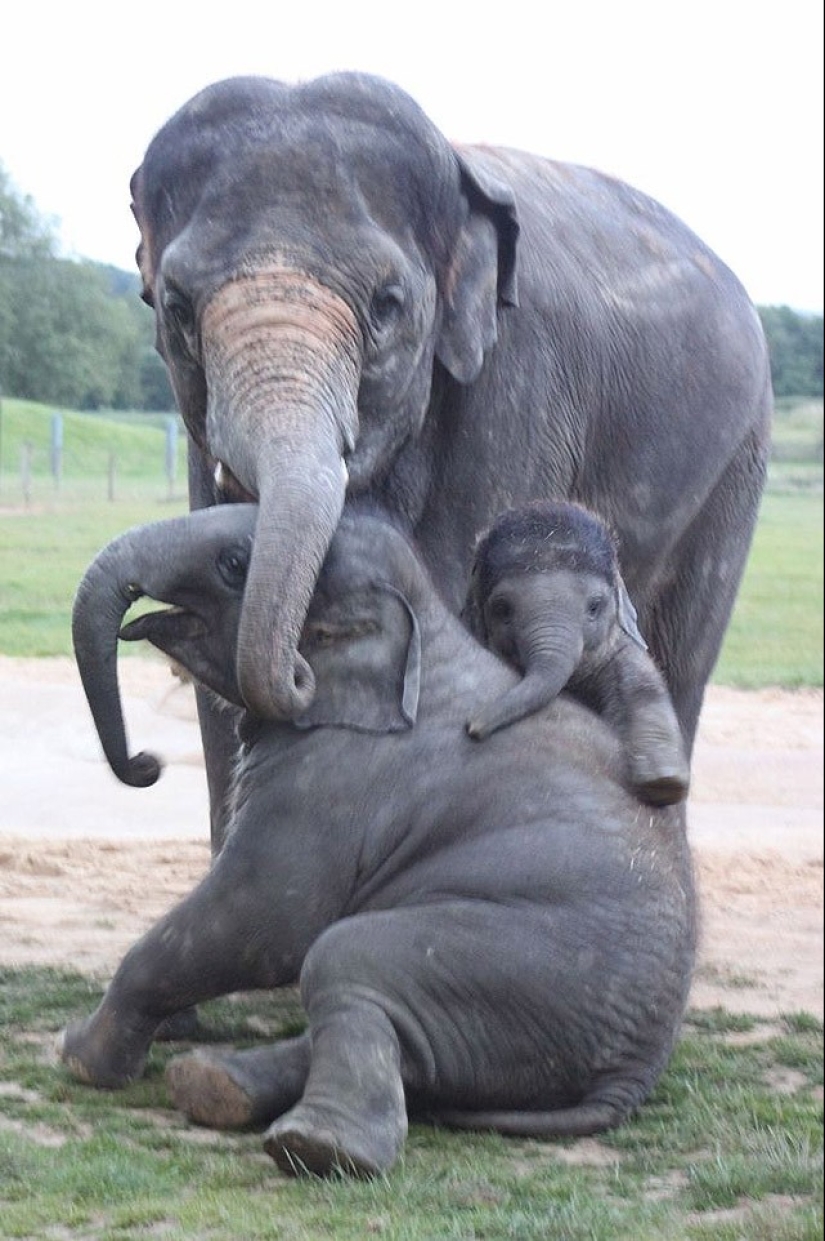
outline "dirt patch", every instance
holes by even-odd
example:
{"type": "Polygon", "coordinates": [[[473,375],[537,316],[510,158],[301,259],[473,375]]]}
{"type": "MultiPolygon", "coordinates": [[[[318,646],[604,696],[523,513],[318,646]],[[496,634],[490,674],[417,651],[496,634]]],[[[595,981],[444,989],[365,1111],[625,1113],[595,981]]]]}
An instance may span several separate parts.
{"type": "MultiPolygon", "coordinates": [[[[121,787],[104,765],[72,660],[0,659],[0,963],[69,965],[106,978],[132,942],[203,875],[209,863],[206,787],[192,692],[172,677],[166,665],[135,657],[121,661],[125,708],[134,748],[151,748],[167,760],[163,778],[150,790],[121,787]]],[[[708,693],[696,748],[688,819],[702,901],[702,948],[691,1002],[769,1016],[802,1010],[823,1014],[823,692],[740,691],[713,688],[708,693]]]]}

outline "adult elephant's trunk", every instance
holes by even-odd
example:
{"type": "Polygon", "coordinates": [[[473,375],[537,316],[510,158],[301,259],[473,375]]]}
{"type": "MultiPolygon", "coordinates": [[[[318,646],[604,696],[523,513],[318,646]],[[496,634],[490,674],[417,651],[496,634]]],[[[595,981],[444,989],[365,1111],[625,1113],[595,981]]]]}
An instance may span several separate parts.
{"type": "Polygon", "coordinates": [[[312,671],[298,652],[298,642],[314,586],[343,507],[347,482],[345,457],[355,444],[358,430],[357,399],[361,360],[361,337],[352,312],[336,294],[300,273],[278,269],[242,278],[223,287],[204,311],[202,330],[208,396],[207,437],[209,450],[259,502],[259,515],[241,619],[237,657],[238,684],[249,711],[264,718],[294,718],[306,710],[315,692],[312,671]]]}
{"type": "Polygon", "coordinates": [[[569,681],[581,658],[582,650],[581,624],[567,624],[556,622],[549,624],[543,622],[521,636],[519,644],[519,657],[524,669],[524,677],[502,695],[479,710],[468,723],[467,730],[470,736],[480,740],[540,709],[552,701],[569,681]]]}
{"type": "Polygon", "coordinates": [[[77,590],[73,609],[72,630],[75,655],[82,683],[105,755],[114,774],[126,784],[141,787],[153,784],[158,778],[161,766],[155,757],[146,753],[129,756],[118,681],[117,664],[118,635],[124,615],[134,601],[144,595],[162,599],[163,587],[162,577],[172,548],[176,557],[185,557],[193,534],[192,517],[184,516],[158,525],[157,529],[147,526],[128,531],[108,545],[89,566],[77,590]]]}

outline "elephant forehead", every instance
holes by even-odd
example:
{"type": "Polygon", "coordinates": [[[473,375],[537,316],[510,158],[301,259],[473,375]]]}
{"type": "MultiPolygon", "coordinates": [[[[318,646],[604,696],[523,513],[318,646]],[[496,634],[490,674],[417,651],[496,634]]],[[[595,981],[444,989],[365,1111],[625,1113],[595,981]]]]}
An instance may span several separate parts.
{"type": "Polygon", "coordinates": [[[384,230],[400,241],[407,236],[428,247],[458,227],[459,177],[457,163],[444,142],[443,149],[392,129],[345,121],[340,118],[312,117],[239,136],[195,158],[182,149],[179,164],[172,161],[142,178],[145,205],[139,214],[152,220],[152,247],[159,254],[191,222],[200,246],[209,241],[225,260],[227,248],[246,255],[275,238],[299,247],[321,236],[330,253],[360,247],[384,230]],[[191,176],[183,175],[181,165],[191,168],[191,176]]]}
{"type": "Polygon", "coordinates": [[[368,512],[347,511],[342,518],[331,543],[323,569],[323,578],[330,583],[339,581],[351,586],[358,582],[384,583],[399,587],[406,581],[417,562],[412,548],[405,536],[386,519],[368,512]]]}
{"type": "Polygon", "coordinates": [[[190,523],[197,539],[210,540],[218,544],[251,538],[254,533],[259,509],[257,504],[236,503],[218,505],[195,511],[185,517],[184,522],[190,523]]]}

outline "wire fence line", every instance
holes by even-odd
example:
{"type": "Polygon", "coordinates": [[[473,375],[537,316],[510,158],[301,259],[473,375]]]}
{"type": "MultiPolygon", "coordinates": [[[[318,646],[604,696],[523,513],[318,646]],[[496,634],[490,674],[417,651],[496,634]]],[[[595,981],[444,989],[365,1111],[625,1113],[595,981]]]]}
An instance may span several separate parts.
{"type": "Polygon", "coordinates": [[[29,411],[4,408],[0,402],[0,505],[7,507],[106,500],[113,502],[148,497],[175,499],[187,493],[185,437],[179,417],[171,414],[132,418],[101,417],[38,411],[36,417],[29,411]]]}

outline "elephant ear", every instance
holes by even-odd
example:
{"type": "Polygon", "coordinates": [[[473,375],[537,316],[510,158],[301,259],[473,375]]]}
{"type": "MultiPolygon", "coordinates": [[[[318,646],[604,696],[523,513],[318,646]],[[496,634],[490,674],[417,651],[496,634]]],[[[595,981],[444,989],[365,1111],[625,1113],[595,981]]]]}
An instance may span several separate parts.
{"type": "Polygon", "coordinates": [[[460,619],[473,636],[483,645],[487,645],[487,634],[483,611],[481,595],[480,574],[478,563],[473,565],[466,597],[460,615],[460,619]]]}
{"type": "Polygon", "coordinates": [[[638,628],[637,613],[621,576],[617,572],[616,579],[616,594],[618,622],[621,629],[639,646],[647,652],[648,646],[638,628]]]}
{"type": "Polygon", "coordinates": [[[487,169],[480,153],[467,147],[456,151],[468,207],[443,284],[443,311],[441,327],[436,343],[436,354],[443,365],[462,385],[472,382],[480,372],[486,351],[497,341],[497,310],[499,304],[517,305],[516,269],[516,243],[519,229],[513,192],[487,169]]]}
{"type": "Polygon", "coordinates": [[[297,728],[338,727],[379,734],[409,730],[417,721],[421,673],[421,637],[414,610],[404,595],[387,584],[380,584],[367,600],[359,593],[356,606],[346,599],[342,601],[347,614],[342,618],[334,613],[308,621],[301,649],[316,677],[316,692],[309,709],[295,721],[297,728]]]}
{"type": "Polygon", "coordinates": [[[142,165],[133,174],[130,182],[131,202],[131,210],[140,231],[140,240],[135,256],[142,283],[141,299],[150,307],[154,307],[154,266],[151,243],[151,237],[147,220],[141,205],[142,195],[142,165]]]}

